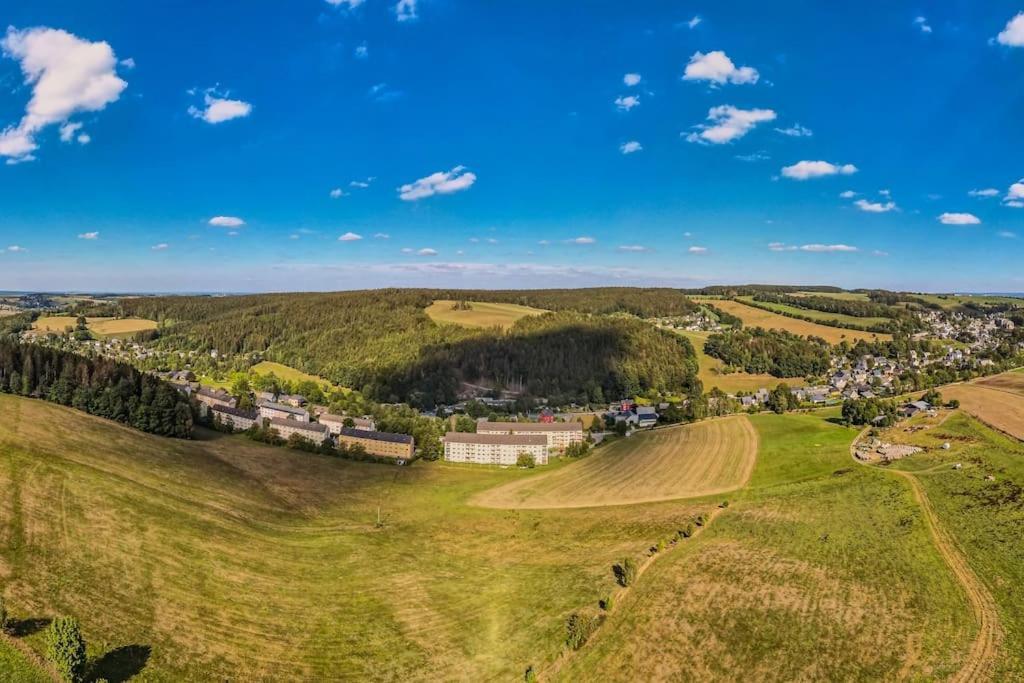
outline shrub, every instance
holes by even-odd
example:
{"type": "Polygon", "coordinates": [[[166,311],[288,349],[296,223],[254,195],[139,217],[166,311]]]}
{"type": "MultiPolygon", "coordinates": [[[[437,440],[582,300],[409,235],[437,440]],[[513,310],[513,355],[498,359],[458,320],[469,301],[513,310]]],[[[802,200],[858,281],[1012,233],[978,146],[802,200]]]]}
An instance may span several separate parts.
{"type": "Polygon", "coordinates": [[[72,683],[78,683],[84,679],[86,664],[86,652],[85,643],[77,620],[71,617],[57,617],[50,625],[47,635],[47,655],[63,679],[72,683]]]}
{"type": "Polygon", "coordinates": [[[587,616],[577,613],[573,613],[569,618],[566,624],[567,635],[566,638],[566,644],[573,650],[577,650],[581,648],[601,623],[600,617],[596,616],[587,616]]]}
{"type": "Polygon", "coordinates": [[[729,504],[729,500],[725,500],[718,506],[723,509],[728,508],[729,504]]]}
{"type": "Polygon", "coordinates": [[[524,675],[524,679],[525,683],[536,683],[537,679],[536,673],[532,666],[531,666],[526,669],[524,675]]]}
{"type": "Polygon", "coordinates": [[[9,625],[9,615],[7,611],[5,599],[0,595],[0,632],[5,632],[9,625]]]}
{"type": "Polygon", "coordinates": [[[656,552],[660,553],[664,551],[666,547],[666,542],[664,539],[660,539],[662,540],[659,540],[656,546],[656,552]]]}
{"type": "Polygon", "coordinates": [[[688,538],[692,536],[694,532],[694,527],[693,523],[688,523],[684,529],[680,532],[683,538],[688,538]]]}
{"type": "Polygon", "coordinates": [[[614,570],[617,582],[623,587],[627,587],[635,581],[638,569],[635,561],[631,558],[626,558],[619,564],[615,565],[614,570]]]}
{"type": "Polygon", "coordinates": [[[705,524],[705,519],[703,515],[699,515],[695,520],[696,526],[701,527],[705,524]]]}
{"type": "Polygon", "coordinates": [[[600,606],[604,611],[609,612],[614,608],[614,594],[610,593],[600,601],[600,606]]]}
{"type": "Polygon", "coordinates": [[[534,468],[536,463],[534,455],[524,452],[518,454],[517,459],[517,466],[519,467],[534,468]]]}

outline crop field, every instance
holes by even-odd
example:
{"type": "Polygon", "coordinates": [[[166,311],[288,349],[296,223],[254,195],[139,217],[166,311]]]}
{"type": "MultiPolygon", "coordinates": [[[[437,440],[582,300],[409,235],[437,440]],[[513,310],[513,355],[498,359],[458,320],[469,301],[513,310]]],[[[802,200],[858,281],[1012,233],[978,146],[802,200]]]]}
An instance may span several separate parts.
{"type": "Polygon", "coordinates": [[[860,292],[822,292],[807,291],[803,292],[794,292],[792,296],[818,296],[849,301],[868,301],[869,298],[867,294],[860,292]]]}
{"type": "Polygon", "coordinates": [[[809,309],[800,308],[783,304],[766,302],[755,302],[752,297],[741,297],[737,299],[753,306],[769,309],[782,314],[798,315],[808,317],[827,325],[830,321],[835,321],[842,325],[869,326],[883,325],[891,322],[891,318],[877,317],[859,317],[843,314],[831,313],[809,309]]]}
{"type": "Polygon", "coordinates": [[[833,327],[796,319],[756,308],[734,300],[718,300],[711,303],[718,308],[740,318],[745,326],[784,330],[802,336],[815,336],[820,337],[833,344],[837,344],[846,339],[852,343],[860,340],[891,339],[891,335],[858,331],[833,327]]]}
{"type": "Polygon", "coordinates": [[[257,374],[262,375],[273,374],[279,379],[291,382],[296,382],[310,381],[324,387],[328,387],[332,386],[330,382],[324,378],[309,374],[288,366],[275,362],[267,361],[263,361],[252,366],[251,370],[257,374]]]}
{"type": "Polygon", "coordinates": [[[988,384],[979,382],[946,386],[941,389],[944,400],[958,399],[962,409],[994,428],[1024,440],[1024,397],[1018,391],[996,386],[992,380],[1010,384],[1009,375],[1005,374],[984,380],[988,384]]]}
{"type": "Polygon", "coordinates": [[[741,488],[750,476],[757,454],[757,435],[746,416],[733,416],[694,424],[639,433],[609,445],[592,456],[550,472],[507,484],[477,496],[472,501],[480,506],[517,509],[573,508],[631,504],[719,494],[741,488]]]}
{"type": "MultiPolygon", "coordinates": [[[[90,317],[86,319],[87,327],[97,338],[108,338],[128,336],[133,335],[138,332],[157,329],[157,323],[151,320],[132,318],[119,319],[111,318],[90,317]]],[[[37,319],[35,329],[46,332],[52,332],[63,333],[67,327],[75,328],[77,322],[77,318],[70,316],[50,316],[37,319]]]]}
{"type": "Polygon", "coordinates": [[[1000,390],[1019,395],[1024,396],[1024,372],[1020,371],[1012,371],[976,380],[974,383],[979,386],[1000,390]]]}
{"type": "Polygon", "coordinates": [[[1024,298],[992,295],[968,295],[946,294],[915,294],[914,296],[927,302],[936,304],[948,309],[969,303],[993,305],[1009,304],[1015,307],[1024,307],[1024,298]]]}
{"type": "MultiPolygon", "coordinates": [[[[146,681],[217,680],[439,680],[520,680],[527,666],[555,659],[563,646],[565,619],[575,610],[592,607],[615,585],[610,567],[625,555],[638,554],[691,519],[695,508],[679,502],[582,510],[532,511],[489,510],[465,504],[472,494],[527,475],[522,471],[420,463],[403,468],[346,461],[260,445],[241,438],[205,433],[190,443],[151,437],[55,405],[0,395],[0,584],[14,619],[27,626],[17,638],[40,653],[45,649],[40,624],[59,614],[75,615],[82,623],[95,676],[120,681],[141,670],[146,681]]],[[[19,662],[0,647],[0,677],[19,662]]]]}
{"type": "Polygon", "coordinates": [[[453,308],[457,302],[452,300],[437,300],[425,310],[427,315],[436,322],[456,324],[461,326],[482,328],[497,327],[507,328],[523,317],[548,313],[546,310],[513,304],[501,303],[469,302],[471,310],[457,310],[453,308]]]}
{"type": "Polygon", "coordinates": [[[628,597],[621,600],[595,637],[560,669],[558,680],[704,680],[708,681],[879,680],[944,680],[961,669],[978,629],[960,585],[932,542],[920,508],[905,481],[888,473],[852,463],[848,448],[856,432],[829,422],[827,413],[750,417],[760,435],[761,449],[749,487],[731,497],[730,505],[699,538],[654,563],[628,597]]]}
{"type": "Polygon", "coordinates": [[[742,391],[751,392],[761,388],[774,388],[782,381],[793,387],[806,385],[806,381],[802,378],[786,378],[782,379],[766,374],[751,374],[742,372],[728,373],[723,373],[724,363],[719,359],[707,355],[704,351],[704,345],[711,332],[673,330],[689,339],[695,351],[699,369],[698,376],[702,382],[705,392],[716,387],[728,393],[733,393],[742,391]]]}

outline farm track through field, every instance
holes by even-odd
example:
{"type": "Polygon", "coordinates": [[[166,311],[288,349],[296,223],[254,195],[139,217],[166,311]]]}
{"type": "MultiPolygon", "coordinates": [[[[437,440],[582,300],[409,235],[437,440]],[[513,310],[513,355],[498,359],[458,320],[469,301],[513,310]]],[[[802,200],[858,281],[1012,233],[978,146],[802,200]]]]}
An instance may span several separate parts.
{"type": "MultiPolygon", "coordinates": [[[[970,566],[951,535],[940,523],[925,492],[915,473],[897,470],[887,470],[907,480],[915,499],[920,506],[934,544],[964,590],[972,608],[979,630],[960,670],[950,680],[955,683],[966,683],[992,679],[992,672],[1002,639],[1003,633],[995,601],[991,593],[970,566]]],[[[853,457],[856,445],[866,434],[869,429],[864,429],[853,441],[849,449],[853,457]]]]}

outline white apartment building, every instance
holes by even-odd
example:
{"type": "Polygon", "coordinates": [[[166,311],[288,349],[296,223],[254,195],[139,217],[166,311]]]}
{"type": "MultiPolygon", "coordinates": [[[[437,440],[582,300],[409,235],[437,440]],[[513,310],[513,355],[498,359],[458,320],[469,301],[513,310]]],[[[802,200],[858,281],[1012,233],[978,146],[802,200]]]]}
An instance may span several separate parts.
{"type": "Polygon", "coordinates": [[[310,420],[309,412],[305,409],[274,402],[265,401],[259,404],[259,413],[261,418],[268,419],[288,419],[299,422],[308,423],[310,420]]]}
{"type": "Polygon", "coordinates": [[[477,434],[500,435],[540,435],[545,437],[548,448],[562,450],[571,444],[584,441],[584,430],[581,422],[562,422],[540,423],[518,422],[490,422],[482,420],[477,422],[477,434]]]}
{"type": "Polygon", "coordinates": [[[218,420],[222,425],[231,426],[234,431],[245,431],[252,427],[260,418],[256,412],[249,412],[236,408],[224,406],[214,406],[209,409],[216,420],[218,420]]]}
{"type": "Polygon", "coordinates": [[[351,419],[353,424],[353,429],[364,431],[376,431],[374,419],[366,418],[336,415],[328,413],[324,413],[319,416],[318,421],[327,426],[332,435],[338,435],[345,426],[345,420],[351,419]]]}
{"type": "Polygon", "coordinates": [[[527,453],[533,456],[536,464],[543,465],[548,463],[548,439],[542,434],[515,435],[504,433],[491,434],[475,433],[449,432],[444,438],[445,460],[453,462],[500,465],[516,465],[519,454],[527,453]]]}
{"type": "Polygon", "coordinates": [[[298,434],[302,437],[319,445],[325,442],[329,437],[329,432],[326,426],[317,423],[301,422],[296,420],[276,418],[270,418],[270,425],[278,434],[282,439],[287,440],[294,434],[298,434]]]}

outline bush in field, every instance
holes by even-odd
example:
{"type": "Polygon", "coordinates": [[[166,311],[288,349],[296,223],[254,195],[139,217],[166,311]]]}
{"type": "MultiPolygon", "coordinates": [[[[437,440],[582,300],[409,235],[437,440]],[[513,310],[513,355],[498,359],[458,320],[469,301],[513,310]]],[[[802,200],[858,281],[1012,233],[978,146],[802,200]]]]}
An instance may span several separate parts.
{"type": "Polygon", "coordinates": [[[700,515],[696,518],[695,522],[696,526],[701,527],[703,526],[705,522],[705,518],[703,515],[700,515]]]}
{"type": "Polygon", "coordinates": [[[531,666],[526,669],[524,675],[524,679],[525,683],[536,683],[537,679],[536,673],[532,666],[531,666]]]}
{"type": "Polygon", "coordinates": [[[0,632],[6,632],[9,625],[9,616],[4,598],[0,595],[0,632]]]}
{"type": "Polygon", "coordinates": [[[729,504],[729,500],[725,500],[718,506],[723,509],[728,508],[729,504]]]}
{"type": "Polygon", "coordinates": [[[596,616],[587,616],[577,613],[573,613],[569,618],[566,624],[566,644],[573,650],[577,650],[581,648],[601,623],[600,617],[596,616]]]}
{"type": "Polygon", "coordinates": [[[626,558],[621,563],[614,566],[613,570],[615,574],[617,582],[624,587],[630,586],[636,579],[638,568],[635,562],[632,558],[626,558]]]}
{"type": "Polygon", "coordinates": [[[517,455],[517,466],[519,467],[534,468],[536,464],[535,456],[529,453],[524,452],[517,455]]]}
{"type": "Polygon", "coordinates": [[[73,617],[59,617],[51,623],[47,633],[47,656],[63,679],[72,683],[78,683],[84,680],[86,665],[86,647],[78,622],[73,617]]]}
{"type": "Polygon", "coordinates": [[[600,606],[604,611],[609,612],[614,608],[614,594],[610,593],[600,601],[600,606]]]}

